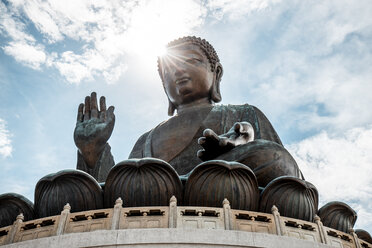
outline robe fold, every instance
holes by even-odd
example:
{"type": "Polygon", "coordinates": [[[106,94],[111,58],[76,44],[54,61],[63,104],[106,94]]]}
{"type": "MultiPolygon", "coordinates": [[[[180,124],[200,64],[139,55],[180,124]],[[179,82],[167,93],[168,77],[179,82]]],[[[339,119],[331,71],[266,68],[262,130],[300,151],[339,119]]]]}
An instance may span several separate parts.
{"type": "Polygon", "coordinates": [[[143,135],[139,138],[128,158],[134,158],[153,157],[161,159],[171,164],[180,175],[186,174],[203,161],[197,157],[197,151],[203,148],[198,143],[198,138],[202,137],[203,131],[208,128],[212,130],[219,135],[223,134],[229,131],[235,123],[244,121],[248,122],[254,127],[255,139],[262,139],[274,142],[282,146],[282,144],[278,135],[264,114],[257,108],[248,104],[243,105],[220,105],[204,107],[196,107],[175,116],[166,121],[161,123],[156,127],[143,135]]]}

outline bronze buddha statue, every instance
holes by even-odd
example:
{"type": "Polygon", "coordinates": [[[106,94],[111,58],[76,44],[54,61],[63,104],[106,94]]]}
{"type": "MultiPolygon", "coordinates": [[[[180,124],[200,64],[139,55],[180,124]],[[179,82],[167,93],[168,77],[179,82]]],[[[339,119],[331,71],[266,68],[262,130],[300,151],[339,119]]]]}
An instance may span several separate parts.
{"type": "MultiPolygon", "coordinates": [[[[0,217],[4,218],[11,208],[15,214],[20,209],[32,209],[28,212],[35,212],[37,218],[59,214],[64,205],[69,202],[73,212],[101,208],[111,208],[117,198],[121,196],[125,207],[155,206],[165,206],[174,194],[180,204],[198,206],[219,207],[225,198],[229,200],[232,208],[254,211],[269,212],[274,204],[278,208],[281,215],[313,222],[316,214],[323,216],[331,216],[328,226],[344,231],[354,224],[356,216],[352,209],[337,202],[329,203],[318,212],[318,192],[314,185],[305,181],[302,174],[295,161],[283,146],[279,137],[269,121],[259,109],[249,104],[239,105],[214,105],[221,100],[220,85],[223,69],[217,54],[212,46],[205,40],[194,37],[184,37],[168,43],[166,55],[158,58],[158,70],[164,89],[169,101],[168,113],[171,117],[140,137],[135,144],[128,159],[115,165],[114,160],[107,142],[114,128],[115,118],[113,105],[107,108],[105,98],[101,96],[98,107],[96,92],[86,97],[85,102],[79,105],[74,139],[78,149],[77,170],[66,170],[51,174],[40,179],[35,189],[35,206],[18,195],[0,195],[0,217]],[[345,220],[342,225],[333,225],[333,220],[345,220]]],[[[4,225],[11,222],[14,216],[8,216],[4,225]]]]}
{"type": "MultiPolygon", "coordinates": [[[[258,176],[259,185],[263,187],[274,178],[285,175],[290,176],[301,177],[301,173],[296,163],[283,146],[279,137],[269,121],[259,109],[250,105],[214,105],[221,100],[220,85],[223,69],[217,54],[212,46],[205,40],[194,37],[184,37],[171,42],[167,46],[167,54],[158,58],[158,70],[169,101],[168,113],[171,117],[140,137],[130,153],[129,158],[155,157],[170,163],[180,176],[188,174],[192,169],[203,161],[218,159],[247,163],[258,176]],[[173,117],[175,110],[177,114],[173,117]]],[[[76,144],[79,149],[78,168],[88,172],[99,180],[104,181],[104,175],[114,163],[106,142],[112,131],[115,119],[112,106],[106,111],[104,96],[100,100],[100,110],[98,109],[96,94],[92,93],[91,97],[86,97],[85,104],[80,104],[78,112],[78,120],[74,135],[76,144]]]]}

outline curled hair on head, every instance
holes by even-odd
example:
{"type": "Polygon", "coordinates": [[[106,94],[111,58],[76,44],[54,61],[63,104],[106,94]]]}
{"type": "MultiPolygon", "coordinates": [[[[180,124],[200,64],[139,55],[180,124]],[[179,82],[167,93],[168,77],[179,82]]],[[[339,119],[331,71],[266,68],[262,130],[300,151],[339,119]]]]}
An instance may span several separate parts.
{"type": "MultiPolygon", "coordinates": [[[[167,44],[166,47],[167,49],[175,47],[178,45],[185,43],[189,43],[197,45],[204,53],[206,55],[211,66],[211,71],[214,72],[216,66],[217,65],[215,64],[220,62],[219,58],[215,50],[211,44],[207,41],[198,37],[192,36],[187,36],[172,41],[167,44]]],[[[162,62],[160,57],[159,56],[157,61],[158,67],[158,71],[162,81],[163,81],[162,68],[162,62]]]]}
{"type": "MultiPolygon", "coordinates": [[[[223,72],[222,66],[220,62],[219,58],[215,50],[211,44],[207,41],[198,37],[192,36],[187,36],[172,41],[167,44],[166,48],[169,49],[186,44],[193,44],[198,46],[203,52],[207,58],[210,64],[211,71],[214,72],[216,77],[211,90],[209,98],[211,102],[221,102],[220,85],[220,80],[222,76],[223,72]]],[[[164,83],[162,65],[162,58],[159,56],[157,61],[158,67],[158,71],[164,87],[164,83]]],[[[168,98],[169,103],[168,112],[168,116],[173,116],[174,112],[177,108],[168,98]]]]}

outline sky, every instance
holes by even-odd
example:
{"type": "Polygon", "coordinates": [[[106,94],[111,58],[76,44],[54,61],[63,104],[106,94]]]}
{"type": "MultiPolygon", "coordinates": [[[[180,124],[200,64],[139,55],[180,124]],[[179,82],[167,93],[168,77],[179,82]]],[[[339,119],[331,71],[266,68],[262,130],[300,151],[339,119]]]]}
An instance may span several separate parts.
{"type": "Polygon", "coordinates": [[[207,39],[217,51],[224,69],[221,85],[222,104],[251,104],[262,110],[271,122],[285,146],[296,160],[306,179],[317,187],[320,197],[319,207],[331,201],[344,201],[359,214],[355,227],[372,232],[372,56],[372,0],[348,0],[205,0],[201,1],[185,0],[99,1],[79,0],[0,0],[0,193],[16,192],[33,201],[35,184],[45,175],[65,169],[76,169],[77,151],[73,138],[78,106],[91,91],[106,96],[108,106],[115,106],[116,124],[109,142],[116,163],[126,159],[139,136],[167,118],[167,100],[157,70],[157,58],[168,41],[187,35],[194,35],[207,39]]]}

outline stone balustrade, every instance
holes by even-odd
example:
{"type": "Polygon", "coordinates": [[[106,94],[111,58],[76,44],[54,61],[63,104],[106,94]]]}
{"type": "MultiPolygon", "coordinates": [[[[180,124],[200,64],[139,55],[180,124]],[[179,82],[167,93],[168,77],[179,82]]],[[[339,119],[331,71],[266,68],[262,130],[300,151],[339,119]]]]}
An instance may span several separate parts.
{"type": "Polygon", "coordinates": [[[24,222],[22,213],[19,215],[12,226],[0,228],[0,245],[3,245],[46,237],[61,235],[71,233],[90,232],[96,230],[103,230],[161,228],[207,229],[235,230],[249,232],[265,233],[275,235],[292,237],[298,239],[307,240],[336,247],[345,248],[372,248],[372,244],[366,242],[358,238],[354,231],[351,229],[349,234],[324,226],[317,215],[314,222],[310,222],[281,216],[277,209],[274,205],[271,214],[249,211],[231,209],[229,202],[225,199],[221,208],[182,206],[177,206],[177,200],[172,196],[169,206],[149,207],[136,207],[126,208],[122,207],[123,201],[119,198],[116,202],[114,208],[108,209],[100,209],[81,212],[71,213],[69,204],[66,205],[60,215],[47,217],[39,219],[24,222]]]}

